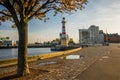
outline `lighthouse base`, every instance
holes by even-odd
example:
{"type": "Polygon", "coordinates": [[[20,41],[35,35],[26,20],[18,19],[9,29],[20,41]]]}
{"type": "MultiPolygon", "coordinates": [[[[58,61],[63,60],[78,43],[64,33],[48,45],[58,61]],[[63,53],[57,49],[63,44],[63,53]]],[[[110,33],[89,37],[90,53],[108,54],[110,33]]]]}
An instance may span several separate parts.
{"type": "Polygon", "coordinates": [[[54,47],[51,47],[51,51],[64,51],[73,49],[78,48],[80,47],[74,46],[64,46],[58,45],[54,47]]]}
{"type": "Polygon", "coordinates": [[[66,47],[68,46],[68,40],[66,39],[61,39],[61,46],[66,47]]]}

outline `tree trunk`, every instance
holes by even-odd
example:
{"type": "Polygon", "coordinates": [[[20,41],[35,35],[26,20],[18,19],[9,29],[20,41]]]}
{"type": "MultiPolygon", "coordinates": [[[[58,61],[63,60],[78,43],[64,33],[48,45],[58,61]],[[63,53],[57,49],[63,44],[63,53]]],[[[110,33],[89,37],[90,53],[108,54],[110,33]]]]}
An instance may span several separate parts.
{"type": "Polygon", "coordinates": [[[28,44],[28,23],[26,22],[27,23],[22,22],[21,24],[20,22],[20,26],[18,30],[19,37],[19,41],[18,52],[18,60],[17,71],[17,75],[20,76],[24,76],[30,73],[29,71],[28,60],[27,61],[28,56],[28,52],[27,48],[28,44]]]}

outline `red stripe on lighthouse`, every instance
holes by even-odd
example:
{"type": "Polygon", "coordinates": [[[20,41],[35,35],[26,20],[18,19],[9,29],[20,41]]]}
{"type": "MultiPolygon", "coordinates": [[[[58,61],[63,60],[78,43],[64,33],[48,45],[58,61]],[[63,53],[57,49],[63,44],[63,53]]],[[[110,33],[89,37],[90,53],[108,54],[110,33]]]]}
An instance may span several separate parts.
{"type": "Polygon", "coordinates": [[[65,26],[62,27],[65,28],[65,26]]]}
{"type": "Polygon", "coordinates": [[[66,34],[66,32],[61,33],[64,34],[66,34]]]}

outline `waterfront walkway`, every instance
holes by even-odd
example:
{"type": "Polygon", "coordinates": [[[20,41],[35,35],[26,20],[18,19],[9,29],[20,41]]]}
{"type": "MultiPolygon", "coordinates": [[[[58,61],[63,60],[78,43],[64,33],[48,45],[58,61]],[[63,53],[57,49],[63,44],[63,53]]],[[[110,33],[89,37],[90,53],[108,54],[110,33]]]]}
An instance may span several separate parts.
{"type": "MultiPolygon", "coordinates": [[[[71,59],[67,57],[67,59],[66,60],[66,56],[64,56],[53,58],[41,60],[38,60],[34,62],[30,63],[30,67],[31,75],[21,78],[22,79],[26,80],[120,80],[120,47],[117,46],[119,45],[112,45],[108,46],[100,46],[88,47],[84,48],[81,50],[74,53],[68,55],[73,55],[80,56],[80,58],[75,59],[71,59]]],[[[9,79],[13,80],[20,79],[20,78],[15,77],[13,76],[16,72],[16,66],[10,66],[12,67],[0,68],[0,79],[9,79]]]]}

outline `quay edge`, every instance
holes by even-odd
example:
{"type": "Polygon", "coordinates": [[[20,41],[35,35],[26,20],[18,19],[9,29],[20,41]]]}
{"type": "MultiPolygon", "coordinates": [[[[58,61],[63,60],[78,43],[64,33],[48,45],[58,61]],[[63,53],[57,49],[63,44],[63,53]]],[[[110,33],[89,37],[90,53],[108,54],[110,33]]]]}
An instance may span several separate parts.
{"type": "MultiPolygon", "coordinates": [[[[41,59],[45,59],[49,58],[56,57],[69,54],[80,50],[83,48],[77,48],[75,49],[74,49],[63,51],[50,53],[37,55],[36,56],[28,57],[28,62],[36,61],[41,59]]],[[[4,60],[0,61],[0,69],[2,67],[6,67],[14,65],[18,64],[17,63],[17,59],[12,59],[8,60],[4,60]],[[3,63],[5,64],[2,64],[3,63]]]]}

